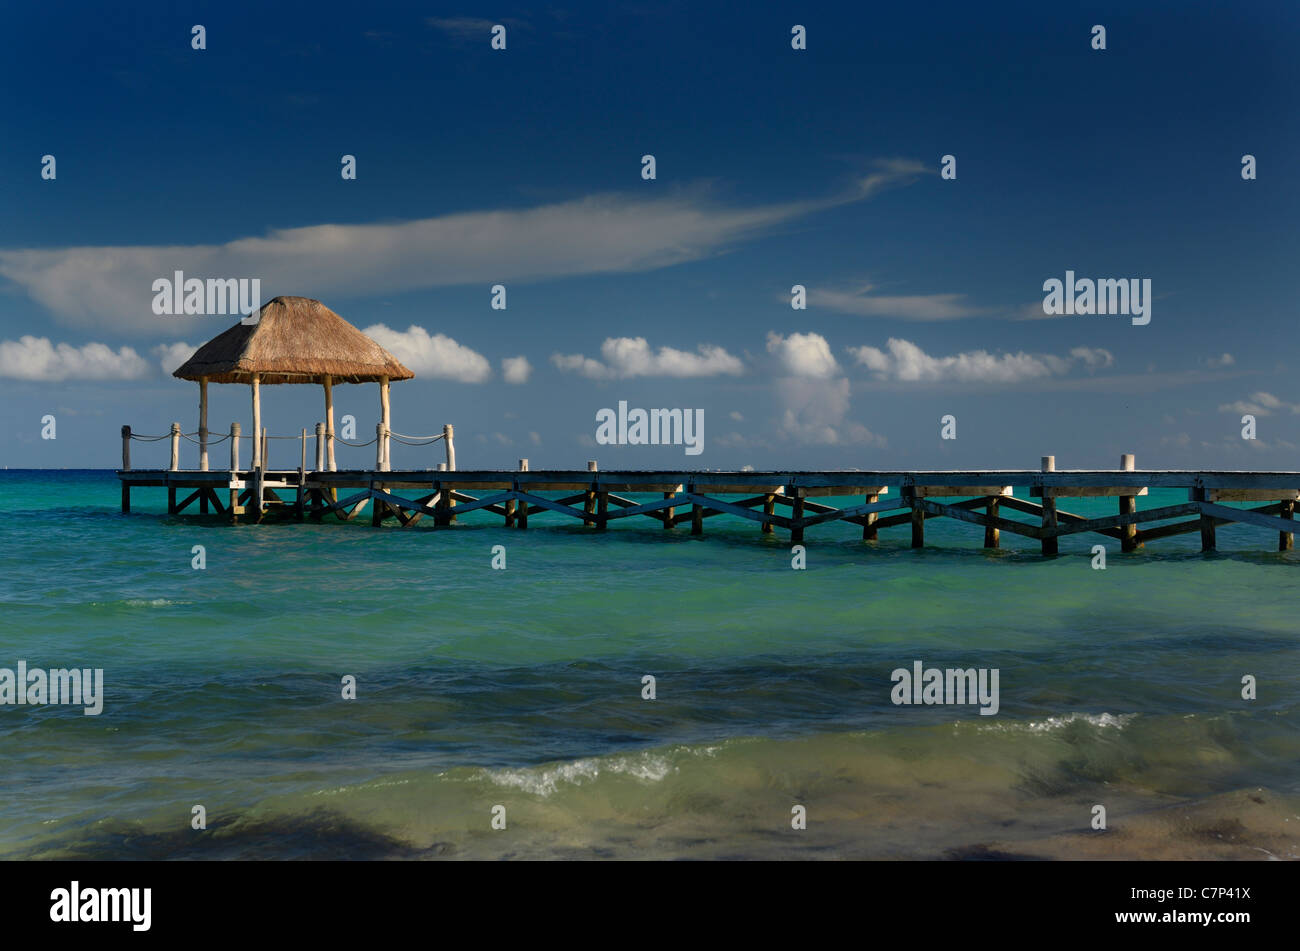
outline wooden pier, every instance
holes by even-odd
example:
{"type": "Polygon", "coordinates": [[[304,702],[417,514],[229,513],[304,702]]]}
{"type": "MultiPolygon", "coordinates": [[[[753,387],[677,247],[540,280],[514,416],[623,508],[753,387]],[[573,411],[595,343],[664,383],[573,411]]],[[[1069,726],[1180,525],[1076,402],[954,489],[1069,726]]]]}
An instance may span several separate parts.
{"type": "Polygon", "coordinates": [[[1199,532],[1203,551],[1215,550],[1217,525],[1237,522],[1274,533],[1279,551],[1293,549],[1293,514],[1300,491],[1300,472],[1138,470],[1129,454],[1115,470],[1057,470],[1050,456],[1035,470],[911,471],[599,471],[593,462],[584,470],[531,470],[523,459],[518,470],[456,470],[450,425],[443,437],[449,458],[436,469],[389,470],[387,432],[381,423],[376,432],[376,469],[330,470],[321,426],[317,426],[315,466],[307,466],[308,432],[303,432],[297,469],[268,469],[265,439],[255,468],[241,469],[238,459],[239,427],[231,427],[232,458],[229,470],[183,470],[178,467],[179,424],[173,427],[171,468],[142,470],[129,467],[130,429],[123,427],[122,510],[129,513],[133,487],[166,487],[169,514],[192,510],[256,522],[276,513],[299,519],[356,519],[368,508],[372,526],[390,519],[402,527],[414,526],[427,516],[437,528],[454,524],[458,516],[481,509],[502,517],[506,526],[526,530],[532,517],[555,512],[600,532],[618,519],[643,517],[666,529],[689,524],[691,534],[702,534],[705,519],[726,514],[759,523],[761,533],[788,532],[791,543],[803,543],[806,531],[837,520],[861,526],[863,541],[875,541],[882,530],[908,526],[913,548],[924,547],[926,520],[944,516],[983,528],[983,547],[998,548],[1003,531],[1040,541],[1043,555],[1057,554],[1059,538],[1088,532],[1119,541],[1124,552],[1178,534],[1199,532]],[[1116,514],[1088,518],[1061,508],[1071,498],[1115,497],[1116,514]],[[1186,490],[1187,502],[1140,510],[1136,503],[1152,488],[1186,490]],[[838,507],[813,500],[821,498],[852,499],[854,503],[838,507]],[[627,498],[624,494],[658,495],[648,502],[627,498]],[[1262,503],[1248,508],[1233,508],[1227,502],[1262,503]]]}

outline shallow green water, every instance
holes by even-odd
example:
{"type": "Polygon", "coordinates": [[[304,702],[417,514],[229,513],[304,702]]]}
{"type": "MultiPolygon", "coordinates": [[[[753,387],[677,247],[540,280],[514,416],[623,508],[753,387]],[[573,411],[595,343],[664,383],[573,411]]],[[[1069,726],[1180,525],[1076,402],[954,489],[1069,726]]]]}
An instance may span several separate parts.
{"type": "MultiPolygon", "coordinates": [[[[92,718],[68,706],[0,706],[0,855],[476,857],[519,856],[931,856],[994,853],[1153,855],[1171,841],[1176,854],[1295,857],[1300,816],[1299,553],[1275,553],[1276,535],[1248,527],[1219,527],[1220,554],[1203,556],[1193,533],[1124,556],[1109,541],[1107,570],[1091,569],[1092,536],[1063,538],[1060,558],[1042,559],[1033,541],[1004,534],[1001,552],[982,551],[982,529],[944,519],[927,522],[927,550],[911,551],[905,526],[866,546],[856,526],[829,524],[808,529],[808,570],[791,571],[789,541],[727,516],[707,520],[703,538],[631,518],[598,535],[558,516],[532,516],[528,532],[504,529],[490,513],[470,513],[454,528],[373,529],[366,523],[239,525],[166,515],[164,490],[138,490],[125,517],[112,472],[0,472],[0,666],[104,668],[104,713],[92,718]],[[918,660],[928,666],[999,669],[1000,712],[988,718],[971,706],[894,706],[889,674],[918,660]],[[1093,804],[1107,805],[1110,831],[1085,841],[1093,804]],[[1259,678],[1258,700],[1240,698],[1242,675],[1259,678]],[[206,807],[208,830],[190,829],[192,805],[206,807]],[[340,678],[355,675],[358,699],[340,699],[340,678]],[[807,807],[808,829],[791,830],[793,805],[807,807]],[[492,546],[506,546],[507,570],[491,569],[492,546]],[[206,570],[191,568],[193,545],[206,546],[206,570]],[[506,807],[507,829],[490,828],[494,805],[506,807]],[[656,677],[657,700],[641,699],[645,674],[656,677]]],[[[1079,500],[1066,507],[1085,515],[1110,513],[1114,500],[1079,500]]],[[[1153,491],[1142,507],[1183,502],[1181,493],[1153,491]]]]}

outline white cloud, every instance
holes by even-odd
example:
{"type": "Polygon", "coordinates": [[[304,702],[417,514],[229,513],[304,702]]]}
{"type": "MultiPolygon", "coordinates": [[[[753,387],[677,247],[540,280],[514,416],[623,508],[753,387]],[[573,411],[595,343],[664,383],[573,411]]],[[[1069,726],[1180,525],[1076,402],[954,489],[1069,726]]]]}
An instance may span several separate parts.
{"type": "Polygon", "coordinates": [[[850,384],[848,378],[820,379],[786,377],[776,380],[777,394],[784,407],[779,423],[781,431],[796,442],[815,445],[854,444],[883,446],[886,441],[859,424],[845,420],[850,407],[850,384]]]}
{"type": "Polygon", "coordinates": [[[1235,365],[1235,358],[1229,352],[1225,352],[1218,357],[1209,358],[1206,362],[1210,368],[1220,368],[1235,365]]]}
{"type": "Polygon", "coordinates": [[[501,362],[502,374],[505,382],[513,384],[521,384],[526,383],[532,373],[532,366],[525,356],[503,358],[501,362]]]}
{"type": "Polygon", "coordinates": [[[65,343],[53,344],[48,338],[26,335],[15,341],[0,341],[0,378],[39,381],[88,380],[130,380],[144,378],[149,372],[149,364],[131,347],[123,347],[116,351],[102,343],[89,343],[79,347],[65,343]]]}
{"type": "Polygon", "coordinates": [[[560,370],[578,373],[593,379],[607,379],[641,377],[666,377],[691,378],[741,374],[745,370],[742,361],[722,348],[711,344],[699,344],[695,353],[664,346],[653,351],[644,337],[606,338],[601,347],[601,361],[578,354],[554,354],[550,360],[560,370]]]}
{"type": "Polygon", "coordinates": [[[1075,347],[1066,358],[1049,354],[1010,353],[992,354],[981,349],[942,357],[930,356],[913,342],[891,337],[886,344],[887,352],[870,346],[848,348],[856,362],[871,371],[878,379],[907,382],[1015,383],[1066,375],[1078,366],[1090,371],[1112,366],[1114,355],[1102,348],[1075,347]]]}
{"type": "Polygon", "coordinates": [[[424,328],[412,324],[405,332],[394,331],[382,323],[365,328],[363,332],[389,351],[417,375],[470,383],[484,382],[492,376],[490,362],[479,353],[440,333],[430,336],[424,328]]]}
{"type": "Polygon", "coordinates": [[[872,295],[873,285],[869,284],[847,291],[809,289],[809,303],[815,306],[861,316],[894,318],[912,321],[944,321],[976,316],[987,313],[985,309],[972,307],[964,303],[965,295],[956,293],[925,295],[897,296],[872,295]]]}
{"type": "Polygon", "coordinates": [[[1275,411],[1289,411],[1293,413],[1300,413],[1300,404],[1290,403],[1282,400],[1272,394],[1261,391],[1251,395],[1248,400],[1240,400],[1219,406],[1220,412],[1229,412],[1259,416],[1271,415],[1275,411]]]}
{"type": "Polygon", "coordinates": [[[817,333],[793,333],[786,337],[770,331],[767,336],[767,350],[775,356],[783,372],[793,376],[808,379],[828,379],[840,374],[841,370],[825,338],[817,333]]]}
{"type": "Polygon", "coordinates": [[[152,350],[153,355],[159,359],[159,364],[165,376],[169,376],[192,356],[197,351],[198,347],[184,342],[157,345],[152,350]]]}
{"type": "Polygon", "coordinates": [[[264,299],[280,294],[299,294],[317,298],[385,294],[438,286],[537,280],[576,275],[641,272],[704,258],[801,216],[865,199],[888,186],[906,184],[926,169],[918,163],[892,159],[858,181],[853,189],[828,198],[731,208],[707,199],[699,189],[656,199],[605,193],[531,208],[462,212],[404,222],[375,224],[329,224],[273,229],[263,237],[242,237],[221,244],[108,246],[0,250],[0,273],[63,321],[101,328],[109,320],[117,330],[159,330],[161,318],[152,314],[153,281],[181,269],[189,278],[259,278],[264,299]]]}
{"type": "Polygon", "coordinates": [[[781,376],[775,381],[775,390],[783,408],[777,423],[780,433],[798,443],[820,445],[845,444],[884,445],[884,440],[860,425],[846,420],[850,405],[851,386],[824,337],[816,333],[793,333],[785,336],[769,331],[765,348],[774,357],[781,376]]]}

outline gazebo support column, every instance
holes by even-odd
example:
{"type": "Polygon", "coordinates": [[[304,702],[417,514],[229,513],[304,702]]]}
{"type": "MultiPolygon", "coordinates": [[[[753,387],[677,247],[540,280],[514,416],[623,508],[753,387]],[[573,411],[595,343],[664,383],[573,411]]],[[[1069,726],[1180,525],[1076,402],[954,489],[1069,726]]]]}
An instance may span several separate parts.
{"type": "Polygon", "coordinates": [[[252,492],[249,499],[252,507],[251,514],[254,522],[260,522],[262,513],[263,480],[262,476],[263,456],[263,428],[261,422],[260,387],[260,373],[253,373],[251,381],[253,423],[252,446],[252,492]]]}
{"type": "MultiPolygon", "coordinates": [[[[199,467],[201,471],[209,471],[208,445],[208,379],[206,376],[199,379],[199,423],[198,430],[200,449],[199,467]]],[[[206,495],[202,500],[206,509],[206,495]]]]}
{"type": "Polygon", "coordinates": [[[252,457],[251,465],[254,470],[262,465],[261,440],[262,429],[261,418],[260,389],[260,373],[254,373],[251,380],[252,422],[253,426],[252,457]]]}
{"type": "Polygon", "coordinates": [[[336,471],[334,436],[334,413],[332,391],[332,377],[326,375],[323,379],[323,384],[325,399],[325,419],[328,466],[330,472],[336,471]]]}
{"type": "Polygon", "coordinates": [[[391,467],[390,446],[390,384],[389,377],[383,375],[379,382],[382,431],[380,438],[381,471],[389,471],[391,467]]]}

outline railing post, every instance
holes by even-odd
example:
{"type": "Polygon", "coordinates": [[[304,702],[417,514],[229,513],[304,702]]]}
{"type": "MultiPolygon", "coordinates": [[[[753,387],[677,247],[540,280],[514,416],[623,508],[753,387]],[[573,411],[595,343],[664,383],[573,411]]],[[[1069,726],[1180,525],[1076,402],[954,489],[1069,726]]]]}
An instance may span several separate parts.
{"type": "MultiPolygon", "coordinates": [[[[131,426],[127,425],[122,425],[121,432],[123,442],[122,451],[122,462],[123,470],[129,471],[131,467],[130,456],[131,426]]],[[[121,484],[121,509],[123,513],[130,513],[130,501],[131,487],[129,481],[123,480],[121,484]]]]}
{"type": "MultiPolygon", "coordinates": [[[[528,528],[529,503],[525,500],[519,499],[515,511],[515,525],[517,529],[524,530],[528,528]]],[[[529,460],[522,457],[519,461],[519,472],[525,472],[529,471],[529,460]]],[[[519,487],[517,479],[514,484],[516,491],[522,491],[519,487]]]]}
{"type": "MultiPolygon", "coordinates": [[[[1044,533],[1055,532],[1058,523],[1056,497],[1048,495],[1049,488],[1043,485],[1042,506],[1042,528],[1044,533]]],[[[1054,534],[1049,537],[1045,534],[1041,541],[1042,555],[1057,555],[1059,548],[1058,539],[1054,534]]],[[[1055,472],[1055,463],[1054,456],[1042,456],[1041,472],[1055,472]]]]}
{"type": "Polygon", "coordinates": [[[181,430],[179,421],[171,423],[171,446],[170,471],[176,471],[179,469],[179,445],[181,430]]]}
{"type": "Polygon", "coordinates": [[[324,439],[325,425],[322,421],[315,424],[316,446],[316,472],[324,471],[324,439]]]}
{"type": "Polygon", "coordinates": [[[376,423],[376,471],[385,471],[384,447],[385,449],[385,428],[383,422],[376,423]]]}
{"type": "MultiPolygon", "coordinates": [[[[597,493],[594,478],[591,488],[586,491],[584,495],[584,514],[591,515],[595,513],[596,507],[597,493]]],[[[597,472],[597,463],[594,459],[587,462],[588,472],[597,472]]],[[[591,519],[584,519],[584,526],[589,527],[597,523],[591,519]]],[[[599,527],[604,528],[603,522],[599,527]]]]}
{"type": "Polygon", "coordinates": [[[455,470],[454,430],[452,424],[444,424],[444,439],[446,446],[446,455],[447,469],[451,471],[455,470]]]}
{"type": "MultiPolygon", "coordinates": [[[[241,424],[237,422],[232,422],[229,435],[230,447],[230,480],[232,484],[237,480],[240,464],[240,452],[241,424]]],[[[229,491],[229,517],[232,524],[236,524],[238,515],[240,511],[239,501],[241,493],[238,488],[232,487],[229,491]]]]}
{"type": "MultiPolygon", "coordinates": [[[[1140,547],[1137,538],[1138,529],[1136,523],[1121,526],[1121,550],[1127,552],[1133,551],[1140,547]]],[[[1128,515],[1136,513],[1136,497],[1131,495],[1120,495],[1119,500],[1119,515],[1128,515]]],[[[1135,454],[1121,454],[1121,471],[1135,471],[1135,454]]]]}

